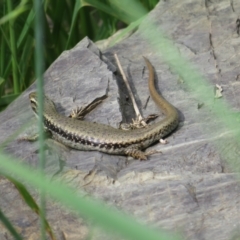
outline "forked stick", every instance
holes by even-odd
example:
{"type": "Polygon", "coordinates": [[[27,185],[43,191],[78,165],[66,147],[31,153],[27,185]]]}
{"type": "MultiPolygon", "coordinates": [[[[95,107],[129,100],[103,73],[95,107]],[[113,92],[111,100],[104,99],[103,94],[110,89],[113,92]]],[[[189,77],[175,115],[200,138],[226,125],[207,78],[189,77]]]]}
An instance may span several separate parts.
{"type": "Polygon", "coordinates": [[[124,81],[129,93],[130,97],[132,101],[133,105],[136,115],[137,121],[139,121],[139,123],[140,123],[144,126],[146,126],[147,125],[144,120],[144,119],[141,114],[136,103],[135,99],[130,87],[129,83],[123,70],[117,55],[115,52],[114,56],[115,58],[119,69],[124,81]]]}

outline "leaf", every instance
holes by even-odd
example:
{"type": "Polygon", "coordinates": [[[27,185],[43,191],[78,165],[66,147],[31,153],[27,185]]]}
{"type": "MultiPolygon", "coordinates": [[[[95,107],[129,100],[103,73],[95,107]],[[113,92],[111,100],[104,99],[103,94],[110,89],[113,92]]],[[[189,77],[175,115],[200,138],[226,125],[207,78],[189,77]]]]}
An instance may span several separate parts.
{"type": "Polygon", "coordinates": [[[14,227],[8,219],[3,213],[0,208],[0,220],[6,228],[12,235],[15,239],[16,240],[23,240],[23,238],[19,235],[14,227]]]}
{"type": "MultiPolygon", "coordinates": [[[[35,201],[34,199],[24,185],[15,179],[7,175],[5,177],[10,181],[12,182],[27,205],[40,217],[40,216],[42,217],[41,211],[38,205],[35,201]]],[[[44,218],[44,221],[45,229],[48,233],[50,237],[52,240],[56,240],[56,239],[46,218],[44,218]]]]}

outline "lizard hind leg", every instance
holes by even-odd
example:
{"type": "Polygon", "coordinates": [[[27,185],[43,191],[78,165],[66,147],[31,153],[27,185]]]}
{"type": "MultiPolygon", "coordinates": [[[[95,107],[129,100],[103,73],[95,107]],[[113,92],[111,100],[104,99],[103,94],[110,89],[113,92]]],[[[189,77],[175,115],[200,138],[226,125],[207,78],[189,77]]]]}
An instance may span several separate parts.
{"type": "Polygon", "coordinates": [[[142,151],[138,149],[134,148],[129,148],[125,150],[125,154],[128,156],[130,156],[136,159],[143,160],[147,160],[147,158],[146,154],[142,151]]]}
{"type": "Polygon", "coordinates": [[[119,129],[124,130],[129,130],[143,128],[148,127],[149,122],[150,122],[157,118],[160,115],[154,114],[149,115],[147,118],[142,118],[136,117],[136,119],[132,119],[132,123],[121,123],[119,127],[119,129]]]}

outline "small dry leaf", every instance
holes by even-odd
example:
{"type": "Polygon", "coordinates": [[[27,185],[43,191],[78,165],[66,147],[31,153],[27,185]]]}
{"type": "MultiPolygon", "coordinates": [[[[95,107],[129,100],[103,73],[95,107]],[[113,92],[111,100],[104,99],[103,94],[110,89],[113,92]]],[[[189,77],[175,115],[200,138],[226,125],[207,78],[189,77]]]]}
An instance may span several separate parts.
{"type": "Polygon", "coordinates": [[[158,141],[162,144],[167,144],[169,142],[167,140],[161,139],[158,141]]]}
{"type": "Polygon", "coordinates": [[[221,86],[217,84],[215,86],[215,98],[220,98],[224,95],[222,95],[223,90],[221,86]]]}

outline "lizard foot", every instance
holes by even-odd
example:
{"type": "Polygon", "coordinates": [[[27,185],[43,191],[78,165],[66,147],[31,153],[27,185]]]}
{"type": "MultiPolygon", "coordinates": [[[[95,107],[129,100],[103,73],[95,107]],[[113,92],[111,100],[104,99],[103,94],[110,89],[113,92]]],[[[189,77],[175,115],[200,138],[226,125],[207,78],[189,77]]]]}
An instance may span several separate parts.
{"type": "Polygon", "coordinates": [[[68,117],[70,118],[74,118],[80,120],[82,120],[84,118],[85,114],[85,109],[81,107],[82,108],[77,107],[76,109],[73,109],[71,113],[68,117]]]}
{"type": "Polygon", "coordinates": [[[147,160],[147,157],[145,153],[140,150],[133,148],[128,148],[130,149],[126,149],[125,154],[128,156],[130,156],[136,159],[143,160],[147,160]]]}
{"type": "Polygon", "coordinates": [[[152,121],[158,117],[160,115],[154,114],[149,115],[147,118],[145,118],[141,119],[141,120],[137,118],[136,119],[132,119],[132,123],[129,124],[125,123],[121,123],[119,128],[123,130],[130,130],[134,129],[147,127],[148,123],[152,121]]]}
{"type": "Polygon", "coordinates": [[[95,99],[90,103],[84,107],[73,109],[71,113],[68,117],[70,118],[74,118],[79,120],[83,120],[86,114],[87,114],[93,110],[95,108],[101,103],[102,103],[103,100],[107,98],[107,95],[104,95],[95,99]]]}
{"type": "Polygon", "coordinates": [[[32,135],[26,135],[18,138],[17,141],[20,141],[18,142],[23,141],[27,141],[32,142],[37,141],[39,136],[37,132],[36,134],[32,135]]]}

